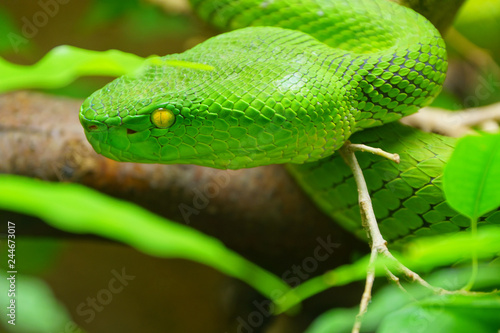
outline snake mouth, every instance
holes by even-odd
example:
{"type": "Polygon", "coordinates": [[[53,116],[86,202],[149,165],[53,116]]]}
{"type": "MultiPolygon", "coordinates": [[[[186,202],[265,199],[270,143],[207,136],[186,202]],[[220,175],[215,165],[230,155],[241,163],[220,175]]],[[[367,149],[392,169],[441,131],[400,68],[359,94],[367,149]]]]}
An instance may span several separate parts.
{"type": "Polygon", "coordinates": [[[137,133],[139,132],[132,129],[128,128],[127,127],[126,134],[128,135],[132,135],[137,133]]]}
{"type": "Polygon", "coordinates": [[[210,167],[220,169],[239,169],[247,166],[239,160],[242,158],[261,154],[262,150],[248,149],[241,148],[237,151],[214,151],[210,153],[171,156],[167,156],[163,154],[155,154],[154,156],[142,154],[140,150],[135,152],[131,151],[130,146],[126,147],[118,147],[108,141],[109,137],[108,132],[99,131],[94,132],[86,132],[88,140],[96,152],[106,157],[119,162],[143,163],[150,164],[193,164],[206,167],[210,167]]]}

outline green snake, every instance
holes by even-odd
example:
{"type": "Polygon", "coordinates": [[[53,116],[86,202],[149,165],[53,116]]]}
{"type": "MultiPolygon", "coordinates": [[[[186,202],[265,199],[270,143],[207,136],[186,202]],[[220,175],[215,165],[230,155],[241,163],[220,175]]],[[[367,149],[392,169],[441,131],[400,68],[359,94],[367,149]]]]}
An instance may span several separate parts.
{"type": "MultiPolygon", "coordinates": [[[[263,165],[288,163],[290,171],[319,206],[337,221],[362,237],[355,185],[349,170],[335,152],[348,140],[378,146],[401,155],[403,162],[399,165],[368,154],[361,157],[383,236],[395,243],[416,236],[465,229],[469,222],[447,206],[440,188],[440,175],[454,144],[453,140],[407,128],[394,122],[430,103],[441,90],[447,67],[445,45],[438,31],[423,17],[409,9],[385,0],[192,0],[193,9],[206,21],[227,32],[212,38],[183,53],[148,59],[141,70],[117,79],[91,95],[81,106],[80,119],[88,139],[97,152],[114,160],[140,163],[191,164],[226,169],[250,168],[263,165]]],[[[491,222],[500,221],[500,215],[494,214],[484,218],[491,222]]]]}

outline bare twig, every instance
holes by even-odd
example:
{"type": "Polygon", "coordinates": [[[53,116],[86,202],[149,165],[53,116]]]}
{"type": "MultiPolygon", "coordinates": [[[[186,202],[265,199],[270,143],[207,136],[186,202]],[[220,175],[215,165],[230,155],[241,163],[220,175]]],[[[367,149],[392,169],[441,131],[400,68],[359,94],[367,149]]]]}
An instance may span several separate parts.
{"type": "Polygon", "coordinates": [[[392,161],[399,164],[400,162],[400,158],[398,154],[395,154],[389,153],[379,148],[376,148],[372,147],[362,144],[354,144],[350,143],[350,149],[355,152],[357,151],[366,152],[367,152],[383,157],[392,161]]]}
{"type": "Polygon", "coordinates": [[[384,269],[389,280],[393,282],[400,290],[406,293],[407,293],[407,291],[402,285],[399,278],[394,274],[386,267],[384,269]]]}
{"type": "Polygon", "coordinates": [[[371,200],[365,180],[361,169],[354,154],[354,151],[350,148],[352,143],[348,142],[340,149],[340,153],[352,171],[358,188],[358,197],[362,221],[363,226],[367,232],[367,235],[371,243],[371,248],[372,248],[364,292],[360,304],[360,309],[355,321],[352,333],[356,333],[360,330],[362,319],[367,310],[368,304],[371,298],[371,292],[375,275],[374,265],[378,255],[380,248],[386,248],[386,242],[380,232],[373,209],[371,200]]]}
{"type": "Polygon", "coordinates": [[[412,127],[416,127],[428,132],[434,132],[453,137],[460,137],[464,135],[474,133],[473,127],[477,126],[484,130],[488,130],[494,132],[498,130],[498,123],[500,120],[500,103],[496,103],[488,106],[467,109],[457,112],[450,111],[442,109],[430,107],[425,108],[414,114],[402,119],[401,122],[412,127]]]}
{"type": "Polygon", "coordinates": [[[367,271],[367,276],[366,278],[364,291],[361,300],[360,305],[360,309],[356,317],[354,325],[351,333],[356,333],[360,331],[362,320],[367,311],[368,305],[371,298],[371,293],[373,285],[375,278],[375,263],[378,256],[377,248],[372,248],[371,252],[370,259],[367,271]]]}
{"type": "Polygon", "coordinates": [[[351,169],[358,188],[358,198],[360,207],[362,222],[363,225],[367,231],[367,235],[370,240],[372,248],[378,248],[382,246],[386,246],[386,242],[383,238],[378,227],[373,209],[371,200],[367,186],[361,169],[354,154],[354,151],[350,149],[351,143],[347,142],[340,150],[340,153],[351,169]]]}
{"type": "Polygon", "coordinates": [[[451,293],[451,292],[439,287],[435,287],[431,285],[417,274],[408,268],[396,259],[390,252],[386,246],[384,249],[380,249],[380,254],[387,259],[391,260],[394,268],[395,269],[405,276],[410,280],[419,284],[437,294],[442,294],[451,293]]]}
{"type": "MultiPolygon", "coordinates": [[[[340,149],[340,153],[352,171],[358,188],[358,195],[362,224],[366,231],[371,244],[371,251],[365,287],[360,303],[360,308],[355,320],[352,333],[359,333],[363,317],[367,311],[368,305],[371,298],[371,293],[375,276],[375,263],[379,255],[383,256],[391,261],[391,267],[400,272],[408,278],[437,293],[446,293],[445,289],[433,287],[417,274],[399,262],[390,252],[387,247],[387,243],[384,239],[378,227],[371,200],[367,186],[361,169],[353,152],[360,150],[360,145],[352,145],[349,141],[340,149]]],[[[373,152],[376,150],[378,155],[391,157],[394,155],[389,153],[379,154],[377,149],[372,148],[367,150],[365,145],[361,150],[373,152]]],[[[402,287],[399,283],[399,279],[394,275],[388,267],[386,267],[389,279],[396,281],[402,287]]]]}

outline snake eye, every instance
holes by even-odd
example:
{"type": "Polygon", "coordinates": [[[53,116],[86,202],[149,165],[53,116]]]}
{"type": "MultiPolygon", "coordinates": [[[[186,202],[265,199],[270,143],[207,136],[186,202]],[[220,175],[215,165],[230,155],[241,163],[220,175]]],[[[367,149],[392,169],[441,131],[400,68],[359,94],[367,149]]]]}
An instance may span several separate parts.
{"type": "Polygon", "coordinates": [[[171,110],[160,108],[155,110],[154,110],[151,115],[151,120],[153,124],[159,128],[167,128],[173,125],[175,121],[175,116],[174,114],[171,110]]]}

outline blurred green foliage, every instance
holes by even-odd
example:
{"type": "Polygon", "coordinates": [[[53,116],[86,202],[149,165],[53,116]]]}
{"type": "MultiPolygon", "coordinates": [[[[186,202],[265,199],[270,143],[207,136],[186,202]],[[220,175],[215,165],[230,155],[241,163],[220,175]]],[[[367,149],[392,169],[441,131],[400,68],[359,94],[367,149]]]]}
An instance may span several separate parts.
{"type": "Polygon", "coordinates": [[[460,33],[480,47],[488,51],[499,64],[500,62],[500,43],[498,42],[500,33],[500,4],[498,0],[468,0],[462,7],[455,21],[455,27],[460,33]]]}
{"type": "MultiPolygon", "coordinates": [[[[0,36],[8,36],[9,33],[20,33],[16,26],[12,17],[8,11],[0,5],[0,36]]],[[[12,47],[10,40],[7,38],[0,38],[0,54],[10,50],[12,47]]]]}
{"type": "Polygon", "coordinates": [[[244,281],[272,300],[277,292],[282,294],[289,289],[285,282],[225,247],[221,242],[194,229],[162,218],[129,202],[118,200],[77,184],[51,183],[13,175],[0,175],[0,207],[5,209],[39,217],[56,228],[75,233],[90,233],[126,243],[144,252],[154,256],[185,258],[205,264],[244,281]]]}
{"type": "Polygon", "coordinates": [[[13,64],[0,58],[0,71],[5,75],[4,79],[0,82],[0,93],[21,89],[36,88],[40,89],[45,88],[61,88],[66,86],[81,76],[96,75],[120,76],[135,70],[144,62],[144,58],[131,54],[115,50],[110,50],[101,52],[82,49],[70,46],[60,46],[53,49],[42,58],[37,64],[29,66],[25,66],[13,64]]]}
{"type": "Polygon", "coordinates": [[[454,33],[451,37],[451,42],[447,43],[449,56],[455,64],[462,63],[462,70],[458,72],[462,76],[459,80],[462,86],[459,98],[463,107],[472,107],[488,105],[493,103],[500,102],[500,42],[500,0],[468,0],[461,8],[454,22],[454,27],[458,33],[460,38],[454,33]],[[471,75],[472,71],[476,75],[471,75]],[[488,58],[492,59],[491,63],[488,58]]]}
{"type": "MultiPolygon", "coordinates": [[[[16,333],[48,333],[63,332],[84,333],[84,331],[73,322],[68,312],[63,305],[54,296],[50,288],[42,279],[24,274],[18,274],[15,281],[16,285],[16,293],[15,298],[10,298],[3,290],[0,296],[0,306],[5,309],[11,306],[10,300],[15,299],[16,315],[15,325],[6,323],[10,318],[4,315],[0,324],[3,332],[16,333]]],[[[0,271],[0,279],[4,281],[11,276],[0,271]]]]}
{"type": "MultiPolygon", "coordinates": [[[[400,262],[418,272],[430,272],[437,268],[449,266],[461,261],[465,258],[469,258],[473,250],[477,250],[477,256],[487,262],[492,258],[500,254],[500,226],[486,226],[480,229],[475,239],[471,241],[469,233],[462,233],[422,238],[417,239],[407,244],[400,253],[393,252],[400,262]]],[[[364,279],[366,275],[366,270],[369,260],[369,255],[349,265],[340,266],[320,276],[310,279],[292,290],[277,301],[281,311],[287,311],[301,301],[333,286],[341,286],[355,281],[364,279]],[[295,296],[287,298],[288,294],[295,296]]],[[[385,267],[393,267],[393,262],[384,258],[380,258],[375,267],[377,276],[383,276],[387,273],[385,267]]],[[[492,275],[488,272],[481,272],[479,279],[489,279],[492,275]]],[[[500,276],[496,276],[489,287],[494,287],[500,283],[500,276]]],[[[465,282],[461,285],[455,285],[451,288],[457,289],[463,287],[465,282]]]]}
{"type": "MultiPolygon", "coordinates": [[[[0,207],[38,216],[57,228],[77,233],[92,233],[128,244],[150,255],[185,258],[209,265],[246,282],[270,298],[275,298],[289,290],[282,280],[227,249],[218,241],[184,226],[160,218],[132,204],[112,199],[83,187],[75,185],[46,183],[12,176],[2,176],[0,180],[0,207]]],[[[450,295],[433,296],[418,286],[406,286],[410,293],[406,294],[392,285],[376,292],[363,325],[364,331],[391,332],[496,332],[499,327],[500,300],[497,293],[473,296],[450,295]]],[[[73,80],[85,75],[105,75],[116,76],[136,69],[142,61],[141,57],[120,51],[98,52],[64,46],[52,50],[39,64],[31,67],[17,66],[0,58],[0,68],[3,78],[0,82],[0,92],[21,89],[48,89],[52,92],[83,97],[98,86],[83,80],[69,86],[73,80]]],[[[466,282],[471,270],[467,265],[469,253],[474,249],[483,261],[474,287],[488,291],[500,287],[500,270],[498,263],[486,264],[488,260],[500,254],[500,232],[498,228],[480,228],[476,241],[471,241],[468,235],[442,236],[437,238],[417,240],[404,249],[399,258],[411,268],[425,273],[458,262],[455,268],[434,272],[430,279],[432,283],[451,289],[461,288],[466,282]]],[[[171,35],[187,36],[193,32],[190,22],[182,15],[167,15],[155,7],[136,0],[93,0],[83,15],[74,20],[84,33],[94,32],[113,23],[121,23],[121,33],[127,36],[131,44],[158,40],[171,35]]],[[[51,261],[57,254],[58,244],[48,240],[35,241],[19,239],[20,252],[33,253],[33,246],[38,249],[36,258],[31,258],[18,284],[24,291],[18,300],[26,306],[18,313],[25,318],[16,332],[56,332],[72,321],[66,311],[56,300],[42,280],[26,276],[38,274],[49,267],[51,261]]],[[[496,61],[500,62],[500,3],[496,0],[475,1],[469,0],[461,12],[455,24],[457,30],[478,45],[488,50],[496,61]]],[[[279,303],[282,309],[289,309],[301,301],[332,286],[337,286],[364,279],[368,260],[364,257],[353,264],[337,268],[320,277],[309,280],[288,294],[287,300],[279,303]]],[[[349,332],[358,308],[348,309],[334,309],[319,317],[307,332],[349,332]]],[[[463,200],[466,194],[477,193],[469,187],[484,184],[469,172],[465,175],[459,175],[447,183],[456,187],[448,191],[452,198],[463,200]],[[468,186],[458,180],[469,180],[468,186]]],[[[449,109],[460,109],[466,104],[464,98],[475,93],[473,88],[460,95],[446,89],[433,104],[449,109]]],[[[4,7],[0,7],[0,35],[22,34],[20,22],[4,7]]],[[[478,214],[471,205],[495,208],[499,196],[494,192],[473,199],[470,203],[458,202],[455,209],[469,209],[470,215],[478,214]]],[[[473,162],[466,160],[473,147],[468,146],[453,168],[463,171],[467,165],[483,172],[485,164],[498,171],[498,166],[487,164],[488,154],[473,162]]],[[[478,105],[484,105],[500,99],[500,79],[493,77],[489,98],[478,99],[478,105]]],[[[4,38],[0,40],[0,55],[12,53],[11,42],[4,38]]],[[[31,55],[36,48],[32,43],[20,45],[20,54],[31,55]]],[[[497,174],[487,184],[500,184],[500,180],[497,174]]],[[[458,59],[462,56],[451,47],[451,57],[458,59]]],[[[0,303],[5,305],[6,295],[1,293],[0,303]]],[[[384,275],[380,265],[378,275],[384,275]]]]}
{"type": "Polygon", "coordinates": [[[87,30],[93,31],[110,23],[122,20],[125,34],[130,38],[132,42],[148,40],[152,41],[166,36],[165,32],[175,32],[183,34],[192,30],[190,23],[186,18],[180,15],[172,14],[170,15],[166,12],[161,10],[156,6],[148,3],[144,1],[132,0],[119,1],[115,0],[93,0],[89,9],[81,19],[82,25],[87,30]]]}
{"type": "Polygon", "coordinates": [[[490,211],[499,207],[500,203],[500,134],[494,135],[486,135],[479,137],[475,137],[471,136],[462,138],[459,140],[450,160],[446,166],[443,181],[443,187],[446,198],[451,207],[471,219],[476,220],[481,216],[490,211]]]}
{"type": "MultiPolygon", "coordinates": [[[[391,332],[434,332],[438,333],[449,332],[457,333],[476,332],[495,332],[495,328],[500,327],[500,317],[496,315],[500,308],[499,293],[473,296],[453,295],[434,296],[426,289],[418,285],[402,283],[407,292],[402,292],[396,285],[389,285],[379,290],[372,299],[369,309],[363,321],[362,332],[391,332]],[[478,325],[482,330],[470,330],[470,325],[457,327],[457,323],[461,324],[466,323],[478,325]],[[466,313],[470,308],[474,308],[470,313],[466,313]],[[482,314],[487,318],[477,318],[482,314]]],[[[333,309],[319,316],[308,329],[305,333],[351,333],[352,325],[359,309],[355,307],[348,309],[333,309]]],[[[462,268],[449,268],[432,274],[427,279],[431,284],[449,289],[456,289],[461,287],[467,279],[470,273],[468,269],[462,268]]],[[[487,289],[496,287],[500,281],[500,265],[486,265],[479,267],[482,273],[477,282],[478,287],[487,289]]]]}
{"type": "MultiPolygon", "coordinates": [[[[199,33],[199,28],[187,14],[178,9],[172,12],[165,10],[154,4],[139,0],[88,0],[77,3],[73,3],[69,6],[61,3],[55,10],[55,15],[49,15],[47,23],[40,26],[34,24],[34,15],[44,13],[42,2],[52,2],[48,0],[35,2],[11,2],[0,5],[0,35],[6,37],[0,39],[0,57],[19,64],[33,64],[48,54],[50,49],[66,44],[91,50],[101,50],[118,49],[145,57],[157,54],[179,52],[185,49],[186,40],[199,33]],[[49,34],[55,30],[58,34],[49,34]],[[26,35],[27,30],[31,35],[26,35]]],[[[73,78],[74,81],[63,86],[28,84],[29,78],[24,81],[26,86],[21,85],[16,89],[39,89],[50,93],[78,98],[84,98],[110,80],[95,76],[110,75],[110,73],[93,73],[84,71],[73,78]],[[86,79],[77,79],[82,75],[86,75],[86,79]]],[[[69,62],[62,62],[57,69],[63,69],[69,62]]],[[[124,73],[114,72],[113,76],[119,76],[124,73]]],[[[57,70],[51,73],[56,75],[57,70]]]]}

